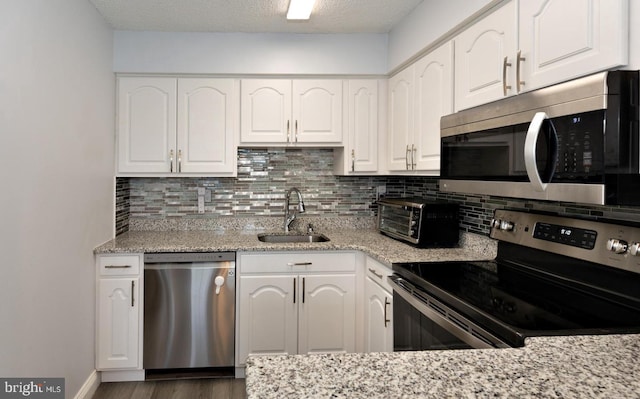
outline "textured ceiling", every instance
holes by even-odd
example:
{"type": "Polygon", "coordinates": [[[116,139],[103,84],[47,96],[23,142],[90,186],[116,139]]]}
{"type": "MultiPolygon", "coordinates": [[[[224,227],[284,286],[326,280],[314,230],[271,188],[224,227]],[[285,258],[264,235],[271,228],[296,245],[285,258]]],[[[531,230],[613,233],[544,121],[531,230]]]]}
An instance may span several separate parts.
{"type": "Polygon", "coordinates": [[[289,0],[90,0],[115,30],[169,31],[174,32],[275,32],[298,33],[387,33],[398,22],[424,0],[317,0],[309,21],[287,21],[286,16],[289,0]]]}

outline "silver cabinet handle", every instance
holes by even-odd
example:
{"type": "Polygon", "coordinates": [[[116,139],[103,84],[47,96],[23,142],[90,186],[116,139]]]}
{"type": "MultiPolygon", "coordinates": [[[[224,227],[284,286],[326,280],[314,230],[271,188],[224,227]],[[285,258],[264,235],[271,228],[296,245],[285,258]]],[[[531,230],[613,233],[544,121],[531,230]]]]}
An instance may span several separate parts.
{"type": "Polygon", "coordinates": [[[406,170],[410,170],[409,155],[410,149],[408,144],[407,143],[405,156],[406,160],[406,170]]]}
{"type": "Polygon", "coordinates": [[[388,317],[387,307],[391,304],[388,298],[389,297],[385,297],[384,310],[384,327],[386,328],[391,321],[388,317]]]}
{"type": "Polygon", "coordinates": [[[296,301],[296,294],[297,278],[294,277],[293,280],[293,302],[295,305],[296,301]]]}
{"type": "Polygon", "coordinates": [[[507,91],[513,88],[509,85],[507,85],[507,76],[506,78],[507,72],[507,67],[511,67],[513,65],[512,64],[508,62],[508,59],[505,55],[503,62],[503,92],[504,96],[507,96],[507,91]]]}
{"type": "Polygon", "coordinates": [[[309,266],[313,264],[312,262],[291,262],[287,263],[287,266],[309,266]]]}
{"type": "Polygon", "coordinates": [[[415,156],[417,149],[413,143],[412,145],[411,156],[411,160],[412,170],[415,170],[416,166],[415,160],[415,156]]]}
{"type": "Polygon", "coordinates": [[[107,269],[119,269],[130,268],[133,266],[131,265],[105,265],[107,266],[103,266],[107,269]]]}
{"type": "Polygon", "coordinates": [[[178,150],[178,173],[181,173],[181,165],[182,151],[180,150],[178,150]]]}
{"type": "Polygon", "coordinates": [[[302,280],[302,302],[304,305],[305,301],[305,288],[306,290],[305,283],[305,277],[303,277],[302,280]]]}
{"type": "Polygon", "coordinates": [[[383,275],[381,274],[376,273],[375,269],[369,268],[368,270],[372,273],[377,277],[380,279],[383,279],[383,275]]]}
{"type": "Polygon", "coordinates": [[[521,55],[523,51],[519,50],[517,54],[516,75],[517,88],[517,92],[520,93],[522,89],[522,86],[524,86],[526,82],[521,80],[521,63],[527,59],[521,55]]]}
{"type": "Polygon", "coordinates": [[[132,280],[131,285],[131,307],[134,307],[135,300],[134,295],[135,286],[135,282],[136,281],[132,280]]]}
{"type": "Polygon", "coordinates": [[[356,150],[352,149],[351,154],[351,167],[353,173],[355,170],[355,151],[356,150]]]}
{"type": "Polygon", "coordinates": [[[174,155],[174,151],[172,150],[171,149],[169,154],[170,160],[170,173],[173,173],[173,169],[174,155]]]}
{"type": "Polygon", "coordinates": [[[290,142],[290,120],[287,120],[287,128],[286,126],[287,134],[287,142],[290,142]]]}
{"type": "Polygon", "coordinates": [[[295,120],[295,141],[297,144],[298,140],[298,122],[299,121],[295,120]]]}

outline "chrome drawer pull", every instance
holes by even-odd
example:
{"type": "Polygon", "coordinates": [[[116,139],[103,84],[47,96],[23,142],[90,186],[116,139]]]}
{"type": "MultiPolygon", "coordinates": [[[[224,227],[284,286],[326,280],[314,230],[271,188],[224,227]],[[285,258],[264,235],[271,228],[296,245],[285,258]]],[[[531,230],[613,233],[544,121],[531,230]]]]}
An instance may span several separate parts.
{"type": "Polygon", "coordinates": [[[287,266],[308,266],[312,265],[312,262],[291,262],[287,263],[287,266]]]}
{"type": "Polygon", "coordinates": [[[375,269],[369,268],[368,270],[372,273],[377,277],[380,279],[383,279],[383,275],[381,274],[376,273],[375,269]]]}
{"type": "Polygon", "coordinates": [[[105,265],[104,267],[107,269],[117,269],[126,268],[130,268],[133,266],[129,265],[105,265]]]}

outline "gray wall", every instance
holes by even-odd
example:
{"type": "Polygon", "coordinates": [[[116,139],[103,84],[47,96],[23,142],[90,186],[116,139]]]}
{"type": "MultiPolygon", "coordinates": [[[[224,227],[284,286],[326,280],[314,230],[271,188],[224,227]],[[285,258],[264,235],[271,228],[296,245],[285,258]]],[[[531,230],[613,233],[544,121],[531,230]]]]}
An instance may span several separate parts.
{"type": "Polygon", "coordinates": [[[114,126],[115,78],[111,69],[113,45],[112,31],[88,0],[20,0],[0,2],[0,130],[2,134],[0,179],[5,193],[0,201],[2,256],[0,275],[0,377],[65,377],[67,398],[73,398],[87,380],[95,381],[95,273],[93,249],[113,237],[114,181],[114,126]]]}

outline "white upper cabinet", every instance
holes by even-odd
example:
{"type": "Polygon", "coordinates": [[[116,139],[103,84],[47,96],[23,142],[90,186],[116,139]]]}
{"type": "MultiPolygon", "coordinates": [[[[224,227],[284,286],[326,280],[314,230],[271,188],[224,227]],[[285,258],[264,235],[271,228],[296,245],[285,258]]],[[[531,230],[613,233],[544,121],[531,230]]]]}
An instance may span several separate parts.
{"type": "Polygon", "coordinates": [[[439,175],[440,163],[440,118],[453,112],[453,44],[450,42],[440,47],[416,62],[415,67],[415,100],[414,141],[415,145],[412,157],[412,163],[415,170],[422,171],[428,171],[439,175]]]}
{"type": "Polygon", "coordinates": [[[389,140],[387,152],[387,168],[392,171],[413,171],[417,174],[432,175],[439,175],[440,161],[440,118],[453,112],[453,44],[448,42],[425,56],[409,67],[389,79],[389,140]]]}
{"type": "Polygon", "coordinates": [[[378,172],[378,161],[379,115],[387,110],[380,108],[379,91],[379,86],[385,87],[383,81],[374,79],[354,79],[346,81],[345,86],[344,116],[345,133],[344,148],[334,149],[334,173],[340,175],[378,172]]]}
{"type": "Polygon", "coordinates": [[[592,73],[628,64],[628,41],[629,7],[628,0],[520,0],[519,22],[521,61],[521,91],[531,90],[592,73]]]}
{"type": "Polygon", "coordinates": [[[170,157],[170,151],[174,151],[175,158],[177,91],[176,79],[142,77],[118,78],[118,173],[169,173],[171,168],[170,157]]]}
{"type": "Polygon", "coordinates": [[[388,97],[388,108],[389,138],[387,152],[387,166],[389,170],[394,171],[411,170],[411,145],[413,140],[414,104],[414,66],[412,65],[390,78],[388,88],[389,92],[388,97]]]}
{"type": "Polygon", "coordinates": [[[237,80],[231,79],[178,79],[178,105],[177,146],[178,158],[182,157],[178,166],[178,172],[185,173],[210,173],[233,174],[236,166],[236,150],[235,137],[238,127],[238,94],[237,80]]]}
{"type": "Polygon", "coordinates": [[[289,141],[291,136],[292,88],[290,80],[267,79],[243,79],[241,83],[241,131],[240,144],[255,142],[262,143],[285,143],[289,141]]]}
{"type": "Polygon", "coordinates": [[[200,175],[233,176],[236,172],[236,149],[235,138],[239,123],[238,96],[238,81],[233,79],[195,78],[179,78],[121,77],[118,82],[118,173],[124,175],[200,175]]]}
{"type": "Polygon", "coordinates": [[[516,94],[514,86],[514,66],[517,44],[517,25],[516,2],[511,1],[489,15],[475,23],[466,29],[455,38],[455,99],[456,111],[493,101],[497,99],[516,94]]]}
{"type": "Polygon", "coordinates": [[[460,110],[487,103],[505,97],[537,89],[597,72],[628,64],[629,32],[629,0],[512,0],[468,27],[455,38],[455,109],[460,110]]]}
{"type": "Polygon", "coordinates": [[[319,143],[338,146],[342,144],[342,80],[305,80],[259,79],[243,79],[241,86],[241,124],[240,145],[263,144],[278,144],[283,145],[319,143]]]}

